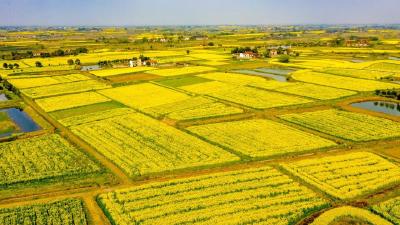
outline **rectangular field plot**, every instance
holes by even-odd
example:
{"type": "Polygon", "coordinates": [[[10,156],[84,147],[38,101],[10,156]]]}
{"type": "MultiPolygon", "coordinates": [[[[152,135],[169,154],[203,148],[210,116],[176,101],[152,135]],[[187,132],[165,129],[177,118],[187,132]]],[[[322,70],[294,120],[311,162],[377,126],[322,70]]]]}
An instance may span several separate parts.
{"type": "Polygon", "coordinates": [[[128,108],[114,108],[116,109],[111,109],[103,111],[94,112],[86,114],[68,117],[59,120],[60,123],[67,127],[77,125],[83,124],[106,119],[111,118],[117,116],[125,115],[136,112],[132,109],[128,108]]]}
{"type": "Polygon", "coordinates": [[[360,91],[373,91],[377,89],[381,89],[400,88],[400,86],[392,83],[376,81],[372,80],[360,79],[349,77],[339,76],[325,73],[321,73],[308,71],[297,71],[292,74],[292,78],[296,80],[311,83],[322,85],[351,90],[360,91]]]}
{"type": "Polygon", "coordinates": [[[214,54],[206,53],[193,53],[189,56],[196,58],[206,60],[217,61],[221,61],[226,60],[231,58],[231,56],[229,55],[214,54]]]}
{"type": "Polygon", "coordinates": [[[234,89],[238,87],[237,85],[233,85],[231,84],[225,83],[218,81],[213,81],[209,82],[200,83],[196,84],[186,85],[179,87],[179,88],[183,90],[198,94],[208,94],[216,92],[228,91],[234,89]]]}
{"type": "Polygon", "coordinates": [[[33,88],[25,89],[22,90],[22,93],[32,98],[36,98],[52,96],[57,95],[69,94],[88,91],[97,90],[108,88],[111,88],[108,85],[95,80],[86,80],[88,81],[83,81],[67,83],[53,85],[33,88]]]}
{"type": "Polygon", "coordinates": [[[281,165],[290,172],[327,193],[332,196],[342,199],[348,199],[352,198],[375,191],[380,188],[394,184],[400,183],[400,167],[374,154],[367,152],[358,152],[356,153],[351,153],[335,156],[329,156],[303,160],[281,165]]]}
{"type": "Polygon", "coordinates": [[[190,98],[190,96],[171,89],[148,83],[133,85],[121,87],[106,90],[98,91],[106,96],[111,98],[133,108],[142,109],[180,101],[190,98]]]}
{"type": "Polygon", "coordinates": [[[198,64],[208,66],[220,66],[229,64],[229,62],[223,61],[202,61],[198,62],[195,62],[198,64]]]}
{"type": "Polygon", "coordinates": [[[2,143],[0,145],[0,186],[32,181],[76,175],[93,173],[100,170],[100,167],[93,162],[81,152],[71,145],[65,140],[58,135],[47,135],[38,137],[2,143]]]}
{"type": "Polygon", "coordinates": [[[265,157],[290,153],[301,152],[325,147],[334,146],[334,142],[316,136],[293,128],[273,121],[257,119],[259,120],[249,120],[218,123],[188,127],[187,130],[218,144],[252,157],[265,157]]]}
{"type": "Polygon", "coordinates": [[[177,102],[162,105],[144,109],[145,112],[156,117],[163,116],[176,120],[185,120],[205,118],[212,117],[242,113],[244,111],[239,108],[223,104],[211,99],[203,97],[193,97],[188,99],[177,102]]]}
{"type": "Polygon", "coordinates": [[[148,174],[179,169],[222,163],[238,160],[239,158],[217,147],[215,147],[192,136],[165,124],[138,113],[116,117],[71,127],[72,132],[79,136],[116,164],[130,176],[133,177],[148,174]]]}
{"type": "Polygon", "coordinates": [[[140,224],[220,224],[223,220],[223,224],[269,224],[273,225],[280,224],[295,224],[300,220],[310,214],[323,208],[328,207],[329,203],[324,199],[318,196],[309,189],[292,180],[287,176],[270,167],[264,167],[255,169],[247,169],[236,171],[219,173],[191,178],[182,179],[165,182],[149,184],[127,189],[123,189],[100,195],[99,202],[112,221],[118,224],[128,224],[133,221],[140,221],[140,224]]]}
{"type": "Polygon", "coordinates": [[[49,113],[51,117],[55,119],[60,121],[61,120],[69,117],[82,116],[86,114],[89,114],[104,111],[122,108],[126,108],[121,103],[114,101],[106,101],[108,102],[103,102],[87,105],[61,110],[56,111],[52,112],[49,113]]]}
{"type": "Polygon", "coordinates": [[[201,74],[196,76],[212,80],[228,83],[236,85],[245,85],[251,83],[257,83],[264,82],[267,80],[261,77],[246,75],[234,73],[212,72],[214,73],[201,74]]]}
{"type": "Polygon", "coordinates": [[[365,141],[382,139],[400,136],[400,123],[395,122],[387,119],[356,113],[330,109],[331,110],[326,110],[296,114],[290,114],[279,116],[282,119],[331,135],[350,140],[357,141],[365,141]]]}
{"type": "MultiPolygon", "coordinates": [[[[328,73],[335,74],[343,76],[356,77],[356,78],[373,79],[378,79],[395,75],[395,73],[383,71],[379,71],[363,69],[359,69],[341,68],[327,68],[322,70],[324,71],[322,72],[328,73]]],[[[399,67],[400,69],[400,64],[399,67]]]]}
{"type": "Polygon", "coordinates": [[[64,200],[39,204],[9,208],[0,208],[0,224],[5,225],[40,224],[79,225],[88,225],[87,217],[85,211],[82,201],[77,199],[66,199],[64,200]]]}
{"type": "Polygon", "coordinates": [[[309,103],[313,101],[301,97],[291,96],[279,93],[261,90],[249,87],[240,86],[240,87],[226,91],[215,92],[208,95],[216,98],[236,103],[242,105],[257,109],[263,109],[277,107],[302,104],[309,103]]]}
{"type": "Polygon", "coordinates": [[[397,197],[390,199],[375,205],[372,208],[372,210],[381,215],[388,220],[395,224],[400,224],[400,197],[397,197]]]}
{"type": "Polygon", "coordinates": [[[303,96],[320,100],[324,100],[335,99],[353,95],[357,92],[346,90],[329,87],[312,84],[300,83],[295,83],[296,85],[284,87],[276,89],[275,90],[277,91],[303,96]]]}
{"type": "Polygon", "coordinates": [[[248,86],[260,88],[268,90],[274,90],[280,92],[303,96],[320,100],[324,100],[335,99],[352,95],[356,94],[356,92],[347,90],[313,84],[298,82],[289,82],[267,81],[263,81],[265,82],[252,83],[248,86]]]}
{"type": "Polygon", "coordinates": [[[166,63],[170,63],[187,62],[200,60],[198,58],[194,58],[186,56],[177,56],[175,57],[161,57],[156,59],[158,63],[162,64],[166,63]]]}
{"type": "Polygon", "coordinates": [[[280,88],[293,86],[299,83],[295,82],[281,82],[273,80],[267,80],[263,82],[261,82],[249,83],[248,86],[255,87],[268,90],[274,90],[280,88]]]}
{"type": "Polygon", "coordinates": [[[128,68],[124,68],[108,69],[91,71],[90,73],[94,74],[96,76],[103,77],[120,75],[134,73],[147,71],[151,70],[155,70],[157,68],[149,67],[134,67],[130,68],[130,67],[128,68]]]}
{"type": "Polygon", "coordinates": [[[200,73],[212,71],[216,70],[216,69],[212,67],[200,66],[189,66],[185,67],[177,68],[166,69],[162,69],[150,71],[145,72],[148,73],[160,76],[174,76],[190,74],[200,73]]]}
{"type": "Polygon", "coordinates": [[[63,83],[74,82],[78,81],[89,80],[90,78],[84,75],[80,74],[68,74],[70,75],[54,76],[39,77],[33,78],[21,78],[9,79],[8,82],[12,84],[15,87],[19,89],[31,88],[35,87],[53,85],[63,83]]]}
{"type": "Polygon", "coordinates": [[[46,98],[39,99],[35,101],[44,111],[49,112],[77,107],[87,105],[111,101],[111,100],[97,93],[93,92],[85,92],[83,93],[66,95],[46,98]]]}
{"type": "Polygon", "coordinates": [[[379,63],[376,63],[369,66],[366,69],[382,71],[386,71],[400,73],[400,64],[392,63],[388,63],[383,62],[379,63]]]}
{"type": "Polygon", "coordinates": [[[191,85],[207,82],[210,82],[211,80],[203,78],[196,76],[185,76],[181,77],[174,77],[161,80],[157,81],[156,82],[163,85],[173,87],[177,87],[191,85]]]}

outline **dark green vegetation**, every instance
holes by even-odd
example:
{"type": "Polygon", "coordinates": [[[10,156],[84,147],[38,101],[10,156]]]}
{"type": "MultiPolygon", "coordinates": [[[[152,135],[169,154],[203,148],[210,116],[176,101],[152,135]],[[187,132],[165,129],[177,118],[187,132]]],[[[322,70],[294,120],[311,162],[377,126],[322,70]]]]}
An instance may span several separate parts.
{"type": "Polygon", "coordinates": [[[165,79],[156,81],[157,83],[168,86],[173,87],[177,87],[195,84],[212,81],[210,80],[205,78],[194,76],[185,76],[181,77],[173,78],[169,79],[165,79]]]}

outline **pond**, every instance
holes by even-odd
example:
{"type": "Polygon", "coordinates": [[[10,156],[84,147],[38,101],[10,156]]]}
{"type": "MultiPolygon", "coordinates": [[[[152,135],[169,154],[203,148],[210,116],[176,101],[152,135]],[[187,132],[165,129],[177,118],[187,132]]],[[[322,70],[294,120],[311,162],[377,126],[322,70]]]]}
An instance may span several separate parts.
{"type": "Polygon", "coordinates": [[[294,70],[288,69],[272,68],[257,68],[259,69],[255,69],[255,71],[267,73],[269,73],[285,76],[289,74],[290,73],[294,72],[294,70]]]}
{"type": "Polygon", "coordinates": [[[392,60],[400,61],[400,58],[398,57],[390,57],[387,59],[392,60]]]}
{"type": "Polygon", "coordinates": [[[354,59],[350,60],[351,62],[356,63],[362,63],[366,61],[364,60],[357,59],[354,59]]]}
{"type": "Polygon", "coordinates": [[[82,66],[81,71],[85,71],[98,70],[102,68],[98,65],[91,65],[87,66],[82,66]]]}
{"type": "Polygon", "coordinates": [[[282,82],[287,82],[287,77],[280,75],[273,74],[269,73],[261,72],[250,70],[235,70],[234,72],[245,74],[261,76],[266,77],[282,82]]]}
{"type": "MultiPolygon", "coordinates": [[[[6,109],[0,109],[0,112],[6,112],[9,118],[19,127],[21,132],[32,132],[41,129],[41,127],[35,122],[33,120],[28,114],[21,110],[17,108],[8,108],[6,109]]],[[[1,137],[8,136],[12,134],[13,133],[8,133],[0,136],[1,137]]]]}
{"type": "Polygon", "coordinates": [[[365,102],[354,103],[350,105],[354,107],[355,107],[383,113],[391,115],[400,116],[400,103],[391,102],[387,101],[367,101],[365,102]]]}
{"type": "Polygon", "coordinates": [[[5,101],[9,100],[7,96],[3,93],[0,93],[0,101],[5,101]]]}

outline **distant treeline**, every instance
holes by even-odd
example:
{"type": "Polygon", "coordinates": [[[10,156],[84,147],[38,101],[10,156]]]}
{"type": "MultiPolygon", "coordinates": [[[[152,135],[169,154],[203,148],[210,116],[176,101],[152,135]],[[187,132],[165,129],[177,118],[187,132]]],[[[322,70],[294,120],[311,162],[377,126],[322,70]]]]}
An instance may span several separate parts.
{"type": "Polygon", "coordinates": [[[35,53],[31,51],[21,52],[11,52],[11,55],[2,55],[1,58],[5,60],[16,60],[28,58],[33,58],[37,57],[46,58],[51,57],[62,56],[77,55],[81,53],[88,53],[88,49],[83,47],[81,47],[74,49],[70,50],[66,50],[58,49],[52,52],[45,52],[35,53]]]}
{"type": "Polygon", "coordinates": [[[395,99],[400,100],[400,90],[392,89],[393,90],[387,89],[385,90],[377,90],[376,89],[375,94],[381,96],[395,99]]]}

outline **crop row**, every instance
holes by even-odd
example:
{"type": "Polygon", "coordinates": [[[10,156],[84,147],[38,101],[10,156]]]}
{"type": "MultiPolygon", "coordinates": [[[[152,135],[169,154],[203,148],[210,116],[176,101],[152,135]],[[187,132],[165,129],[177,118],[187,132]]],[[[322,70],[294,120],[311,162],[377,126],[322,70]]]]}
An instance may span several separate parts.
{"type": "Polygon", "coordinates": [[[365,141],[382,139],[400,136],[400,124],[394,121],[382,118],[375,117],[364,114],[350,112],[339,110],[330,109],[319,111],[302,113],[298,114],[288,114],[280,116],[282,119],[316,130],[335,136],[354,141],[365,141]]]}
{"type": "Polygon", "coordinates": [[[70,127],[72,131],[95,148],[125,171],[128,175],[133,177],[148,174],[192,167],[223,163],[237,160],[239,158],[223,150],[167,125],[138,113],[121,116],[70,127]]]}
{"type": "Polygon", "coordinates": [[[58,135],[54,134],[27,139],[3,143],[0,144],[0,185],[7,185],[45,179],[82,174],[93,173],[100,170],[100,167],[92,161],[80,151],[71,145],[65,140],[58,135]]]}
{"type": "Polygon", "coordinates": [[[341,155],[309,159],[291,163],[286,163],[282,164],[288,171],[301,178],[305,181],[317,187],[330,195],[340,199],[350,199],[376,190],[386,186],[400,183],[400,168],[396,165],[374,154],[366,152],[358,152],[356,153],[349,153],[341,155]]]}
{"type": "Polygon", "coordinates": [[[88,223],[82,201],[77,199],[66,199],[64,200],[40,204],[10,208],[0,208],[0,224],[5,225],[25,225],[32,224],[43,225],[47,224],[62,225],[87,225],[88,223]]]}
{"type": "Polygon", "coordinates": [[[148,184],[99,195],[99,203],[107,213],[112,221],[116,224],[122,225],[135,223],[146,224],[220,224],[223,220],[223,224],[252,224],[256,223],[269,224],[290,224],[298,221],[305,216],[328,205],[327,201],[319,197],[309,189],[292,180],[287,176],[270,167],[264,167],[255,169],[247,169],[231,172],[226,172],[153,184],[148,184]]]}

